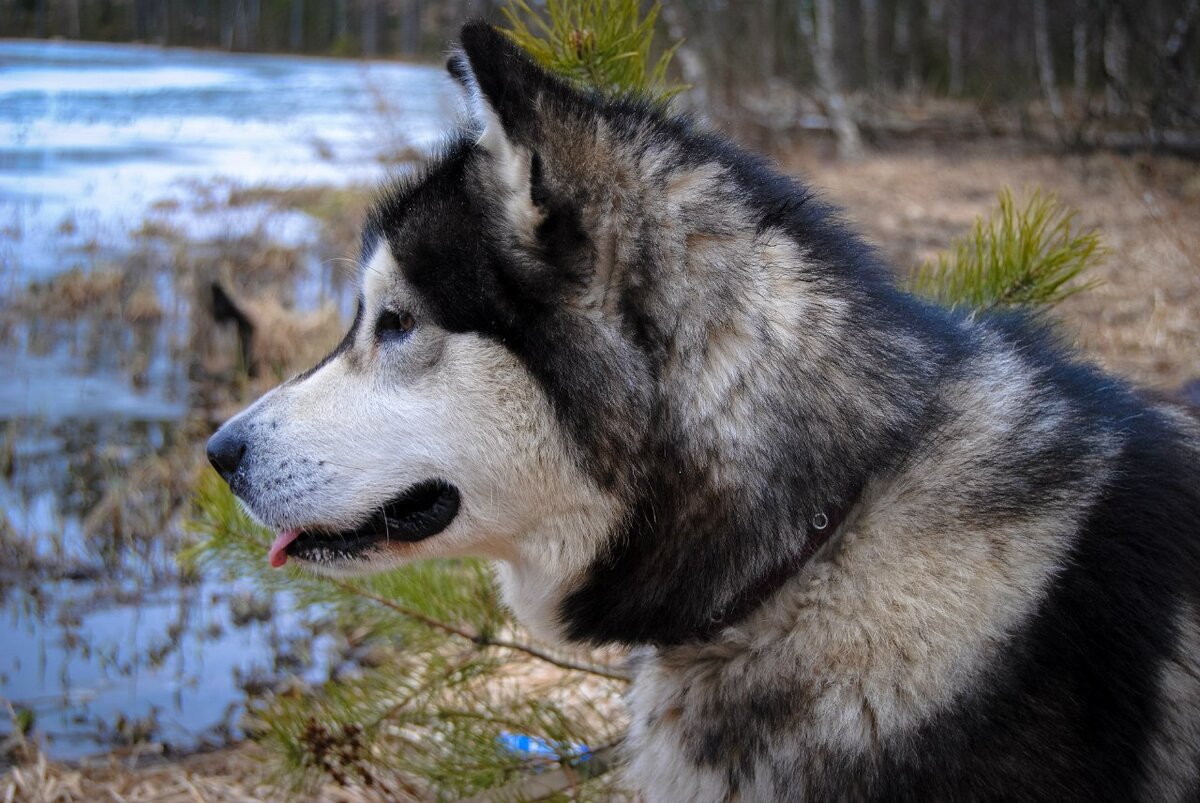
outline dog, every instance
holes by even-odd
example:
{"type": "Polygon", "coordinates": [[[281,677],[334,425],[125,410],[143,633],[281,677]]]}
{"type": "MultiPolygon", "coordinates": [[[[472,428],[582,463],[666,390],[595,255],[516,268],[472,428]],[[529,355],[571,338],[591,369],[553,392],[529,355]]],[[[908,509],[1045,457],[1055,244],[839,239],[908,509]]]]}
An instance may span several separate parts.
{"type": "Polygon", "coordinates": [[[800,800],[1196,800],[1200,790],[1200,426],[1181,408],[1147,398],[1078,360],[1041,322],[1014,315],[953,313],[903,293],[869,247],[815,193],[721,138],[648,102],[591,94],[546,73],[486,23],[467,24],[448,67],[470,101],[471,119],[418,174],[386,187],[365,223],[358,314],[341,344],[315,367],[276,388],[223,426],[208,444],[208,457],[250,512],[280,532],[269,557],[333,575],[388,570],[424,558],[473,555],[493,560],[505,601],[535,635],[560,642],[635,647],[626,773],[648,801],[800,800]]]}

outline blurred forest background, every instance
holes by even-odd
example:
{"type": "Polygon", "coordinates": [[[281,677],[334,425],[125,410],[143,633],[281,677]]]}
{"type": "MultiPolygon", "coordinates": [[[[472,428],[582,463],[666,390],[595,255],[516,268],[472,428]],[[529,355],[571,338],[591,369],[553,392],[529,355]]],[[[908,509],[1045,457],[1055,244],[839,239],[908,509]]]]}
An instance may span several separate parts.
{"type": "MultiPolygon", "coordinates": [[[[670,0],[662,3],[663,39],[682,41],[675,62],[680,79],[691,86],[688,105],[711,119],[772,140],[800,131],[825,128],[836,132],[844,154],[856,154],[862,141],[931,134],[954,137],[1015,133],[1059,140],[1074,147],[1149,148],[1200,156],[1200,2],[1194,0],[841,0],[670,0]],[[971,100],[913,117],[913,97],[971,100]]],[[[464,19],[499,17],[493,0],[94,0],[0,0],[0,36],[134,42],[240,51],[430,60],[443,52],[464,19]]]]}
{"type": "MultiPolygon", "coordinates": [[[[0,0],[0,800],[429,800],[504,791],[507,796],[623,799],[612,751],[623,729],[624,653],[614,649],[573,653],[535,642],[498,604],[486,565],[469,561],[427,563],[365,582],[330,582],[266,565],[267,534],[248,520],[204,461],[203,443],[214,428],[282,378],[307,367],[339,339],[353,310],[361,219],[377,185],[390,175],[411,170],[462,115],[461,98],[442,66],[462,21],[481,16],[503,27],[547,11],[626,9],[646,30],[606,52],[637,51],[649,76],[663,54],[672,56],[659,91],[682,109],[815,184],[872,241],[908,286],[944,303],[1041,305],[1089,359],[1156,391],[1200,402],[1200,0],[664,0],[331,0],[0,0]]],[[[584,21],[564,28],[567,61],[587,62],[606,33],[584,21]]]]}

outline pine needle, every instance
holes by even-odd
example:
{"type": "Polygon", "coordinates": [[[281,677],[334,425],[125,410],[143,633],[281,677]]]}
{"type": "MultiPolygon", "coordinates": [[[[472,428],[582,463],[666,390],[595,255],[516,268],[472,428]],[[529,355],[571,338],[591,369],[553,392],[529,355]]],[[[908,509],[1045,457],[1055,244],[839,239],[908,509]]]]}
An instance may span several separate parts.
{"type": "Polygon", "coordinates": [[[1017,205],[1010,191],[1006,189],[999,194],[999,207],[989,219],[979,218],[967,236],[952,243],[951,249],[919,267],[912,282],[913,291],[950,307],[989,310],[1017,307],[1038,311],[1053,306],[1068,297],[1096,285],[1096,280],[1079,281],[1080,277],[1102,259],[1107,253],[1096,230],[1079,228],[1076,223],[1076,212],[1065,206],[1053,195],[1035,191],[1021,207],[1017,205]]]}
{"type": "Polygon", "coordinates": [[[495,593],[486,565],[478,561],[424,561],[379,576],[338,581],[295,569],[272,570],[265,559],[272,534],[252,521],[216,473],[205,471],[198,482],[188,529],[199,539],[179,557],[187,567],[209,566],[237,578],[251,577],[265,591],[287,591],[298,608],[322,607],[340,624],[340,631],[393,646],[384,665],[333,679],[306,693],[285,691],[252,704],[249,733],[267,749],[274,763],[273,782],[284,791],[312,791],[327,783],[372,789],[383,797],[419,797],[431,788],[466,796],[515,781],[531,769],[527,759],[498,749],[496,739],[501,730],[532,734],[555,743],[599,745],[618,738],[620,725],[611,715],[626,678],[620,669],[594,661],[572,659],[531,643],[510,620],[495,593]],[[514,670],[539,664],[550,668],[561,699],[535,693],[513,681],[514,670]],[[595,699],[579,692],[585,682],[598,691],[595,699]]]}
{"type": "Polygon", "coordinates": [[[615,95],[637,95],[663,103],[688,87],[666,83],[667,69],[681,41],[671,45],[655,60],[651,56],[655,25],[660,9],[656,1],[643,17],[639,0],[547,0],[543,13],[535,10],[524,0],[509,0],[502,12],[511,26],[503,31],[545,68],[578,84],[615,95]]]}

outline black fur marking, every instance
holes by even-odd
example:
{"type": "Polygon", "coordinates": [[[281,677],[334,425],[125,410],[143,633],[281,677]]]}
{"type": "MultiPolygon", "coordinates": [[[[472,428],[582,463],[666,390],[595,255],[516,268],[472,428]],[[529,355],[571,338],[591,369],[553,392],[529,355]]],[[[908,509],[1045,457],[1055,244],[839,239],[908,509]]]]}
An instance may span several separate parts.
{"type": "MultiPolygon", "coordinates": [[[[565,600],[562,615],[571,637],[591,641],[678,643],[709,631],[712,617],[762,575],[761,556],[774,555],[782,564],[802,553],[804,525],[815,511],[844,503],[869,477],[887,470],[937,418],[931,391],[970,347],[954,337],[959,325],[951,317],[896,290],[868,247],[807,190],[720,139],[643,104],[577,92],[539,71],[501,35],[484,26],[467,26],[462,45],[482,92],[499,114],[510,137],[532,150],[531,197],[548,212],[538,232],[539,251],[524,254],[505,241],[498,205],[479,189],[479,171],[487,172],[490,156],[465,138],[452,143],[424,174],[386,193],[370,217],[369,228],[384,233],[400,266],[444,328],[493,336],[519,356],[546,391],[567,430],[581,446],[585,467],[607,489],[638,487],[622,530],[580,587],[565,600]],[[741,194],[760,212],[760,229],[777,228],[804,246],[819,269],[803,278],[833,288],[851,304],[852,328],[875,335],[863,344],[864,364],[887,366],[886,374],[854,377],[860,392],[900,408],[895,424],[862,436],[835,454],[818,454],[810,447],[829,427],[799,400],[764,411],[772,436],[772,486],[699,503],[709,469],[707,456],[680,453],[670,400],[657,398],[661,368],[670,355],[673,334],[648,302],[669,289],[669,266],[650,250],[631,270],[619,299],[620,320],[607,330],[570,303],[594,257],[577,212],[584,199],[552,190],[535,129],[538,93],[542,110],[605,117],[614,128],[649,125],[678,146],[683,164],[700,165],[714,160],[727,167],[741,194]],[[905,337],[922,343],[922,361],[892,347],[905,337]],[[931,390],[896,402],[890,389],[898,385],[931,390]]],[[[859,365],[796,367],[818,373],[803,382],[824,386],[820,371],[859,371],[859,365]]]]}
{"type": "MultiPolygon", "coordinates": [[[[930,397],[912,393],[901,425],[875,432],[831,456],[815,453],[811,445],[830,424],[807,416],[803,399],[789,400],[789,407],[771,410],[772,419],[759,422],[775,432],[770,486],[697,503],[708,467],[703,458],[678,453],[679,436],[669,423],[670,411],[660,408],[650,410],[649,441],[639,450],[651,464],[671,468],[649,471],[624,531],[613,542],[620,547],[604,557],[564,603],[563,617],[571,637],[599,642],[618,641],[675,644],[710,633],[710,618],[759,577],[763,556],[776,555],[780,564],[794,560],[805,546],[795,538],[814,512],[844,503],[873,476],[885,475],[925,432],[937,426],[940,413],[930,398],[938,380],[952,376],[972,345],[956,335],[958,324],[948,315],[897,291],[867,246],[842,225],[831,208],[812,199],[811,193],[709,134],[686,138],[697,160],[717,158],[730,167],[742,190],[771,226],[784,229],[827,269],[816,280],[834,286],[852,305],[855,331],[879,333],[862,363],[890,368],[888,375],[858,377],[859,392],[886,397],[896,385],[930,390],[930,397]],[[925,344],[926,363],[918,364],[888,347],[901,336],[915,338],[925,344]]],[[[655,330],[660,324],[635,293],[625,296],[622,310],[633,340],[645,354],[653,376],[668,352],[671,332],[655,330]]],[[[818,366],[807,385],[819,389],[829,384],[823,370],[856,370],[858,366],[818,366]]]]}
{"type": "MultiPolygon", "coordinates": [[[[1152,778],[1147,758],[1168,701],[1159,698],[1158,671],[1180,646],[1176,625],[1182,602],[1198,603],[1197,576],[1200,564],[1200,465],[1179,447],[1179,433],[1153,409],[1110,378],[1062,357],[1054,344],[1034,338],[1039,350],[1032,357],[1044,363],[1046,388],[1070,400],[1080,443],[1098,428],[1120,435],[1124,444],[1114,474],[1084,522],[1064,570],[1031,621],[1000,649],[987,674],[948,709],[912,730],[886,740],[865,756],[828,754],[818,772],[805,772],[806,792],[780,800],[956,801],[961,800],[1123,801],[1137,799],[1152,778]]],[[[692,744],[695,763],[734,772],[733,786],[750,781],[752,767],[730,766],[730,755],[763,756],[784,739],[792,723],[810,717],[812,701],[794,687],[749,685],[733,698],[706,697],[708,726],[692,744]]],[[[1050,492],[1053,468],[1068,477],[1077,458],[1074,444],[1055,454],[1037,456],[1048,463],[1041,490],[1050,492]]],[[[997,488],[991,498],[995,509],[979,508],[974,515],[1010,515],[1008,493],[1019,492],[1029,478],[1017,478],[1015,488],[997,488]]],[[[777,789],[788,790],[798,769],[786,763],[774,768],[777,789]]]]}
{"type": "Polygon", "coordinates": [[[528,56],[505,36],[485,22],[471,22],[464,26],[459,39],[468,64],[458,64],[459,70],[451,69],[452,76],[459,80],[458,70],[466,71],[489,101],[508,133],[522,139],[529,134],[536,123],[534,108],[540,93],[548,91],[564,96],[565,86],[535,66],[528,56]]]}
{"type": "Polygon", "coordinates": [[[362,524],[350,530],[332,532],[320,531],[304,531],[286,549],[288,555],[300,558],[332,552],[342,558],[359,556],[369,548],[386,541],[419,542],[446,530],[460,509],[460,494],[454,486],[439,480],[429,480],[412,486],[378,509],[362,524]]]}

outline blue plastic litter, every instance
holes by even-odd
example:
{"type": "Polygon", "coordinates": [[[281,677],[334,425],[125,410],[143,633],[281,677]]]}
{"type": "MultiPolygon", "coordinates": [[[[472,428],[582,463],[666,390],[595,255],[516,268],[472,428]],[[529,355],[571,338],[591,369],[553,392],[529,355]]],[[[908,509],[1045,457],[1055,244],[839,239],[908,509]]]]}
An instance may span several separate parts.
{"type": "Polygon", "coordinates": [[[539,737],[505,731],[501,731],[496,738],[497,744],[502,751],[530,761],[565,762],[574,764],[586,761],[591,757],[591,749],[582,743],[553,742],[539,737]]]}

